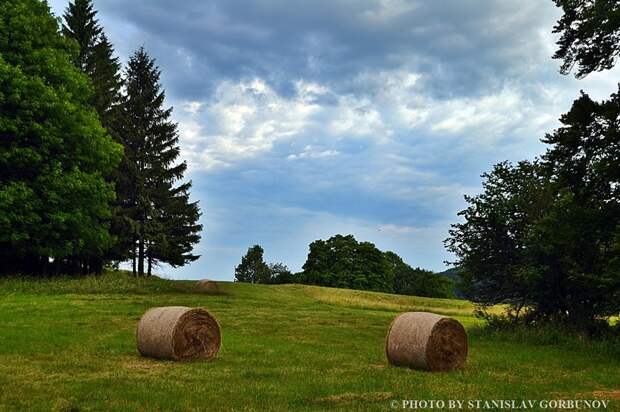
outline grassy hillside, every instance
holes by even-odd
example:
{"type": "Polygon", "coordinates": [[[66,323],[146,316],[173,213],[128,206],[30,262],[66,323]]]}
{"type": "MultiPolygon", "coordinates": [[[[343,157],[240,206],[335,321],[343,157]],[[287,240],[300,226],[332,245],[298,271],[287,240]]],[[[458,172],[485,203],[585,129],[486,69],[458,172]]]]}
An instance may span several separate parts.
{"type": "Polygon", "coordinates": [[[591,343],[552,334],[533,336],[529,334],[488,334],[479,330],[469,302],[431,299],[293,285],[273,286],[222,283],[219,296],[195,292],[194,283],[153,279],[136,281],[120,273],[99,278],[42,281],[0,280],[0,410],[104,410],[121,411],[144,410],[391,410],[392,399],[611,399],[611,410],[620,409],[620,349],[604,342],[591,343]],[[387,366],[383,350],[386,328],[397,313],[409,310],[425,310],[451,315],[463,322],[470,332],[470,355],[465,371],[434,374],[387,366]],[[223,329],[223,348],[214,362],[175,363],[142,358],[137,354],[134,333],[139,317],[150,307],[169,305],[204,306],[217,317],[223,329]]]}

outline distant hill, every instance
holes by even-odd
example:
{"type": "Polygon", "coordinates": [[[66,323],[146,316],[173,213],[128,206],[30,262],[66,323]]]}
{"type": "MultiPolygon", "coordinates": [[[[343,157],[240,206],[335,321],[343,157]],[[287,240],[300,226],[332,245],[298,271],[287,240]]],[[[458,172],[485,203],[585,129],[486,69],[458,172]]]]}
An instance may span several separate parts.
{"type": "Polygon", "coordinates": [[[466,297],[464,293],[460,287],[462,279],[461,277],[462,269],[459,267],[455,267],[442,272],[437,273],[438,275],[446,277],[452,280],[454,284],[454,296],[460,299],[465,299],[466,297]]]}

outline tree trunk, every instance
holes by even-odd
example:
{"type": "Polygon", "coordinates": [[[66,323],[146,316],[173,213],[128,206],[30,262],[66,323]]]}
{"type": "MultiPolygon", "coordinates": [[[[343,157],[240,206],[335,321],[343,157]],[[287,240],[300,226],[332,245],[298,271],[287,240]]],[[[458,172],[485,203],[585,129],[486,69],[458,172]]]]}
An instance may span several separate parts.
{"type": "Polygon", "coordinates": [[[144,251],[144,237],[141,229],[140,237],[139,235],[138,252],[138,274],[140,277],[144,276],[144,260],[145,256],[144,251]]]}
{"type": "Polygon", "coordinates": [[[93,257],[91,261],[91,268],[92,272],[96,275],[101,275],[103,272],[103,266],[104,268],[103,259],[100,257],[93,257]]]}
{"type": "Polygon", "coordinates": [[[137,271],[136,248],[136,241],[135,236],[132,243],[131,251],[132,261],[132,273],[134,277],[137,275],[137,271]]]}
{"type": "Polygon", "coordinates": [[[49,258],[47,256],[43,256],[42,258],[41,256],[41,265],[42,267],[41,272],[43,276],[43,277],[47,277],[48,271],[49,262],[49,258]]]}
{"type": "Polygon", "coordinates": [[[79,274],[80,264],[80,262],[78,258],[74,256],[73,256],[69,259],[71,259],[71,275],[73,275],[74,276],[79,274]]]}

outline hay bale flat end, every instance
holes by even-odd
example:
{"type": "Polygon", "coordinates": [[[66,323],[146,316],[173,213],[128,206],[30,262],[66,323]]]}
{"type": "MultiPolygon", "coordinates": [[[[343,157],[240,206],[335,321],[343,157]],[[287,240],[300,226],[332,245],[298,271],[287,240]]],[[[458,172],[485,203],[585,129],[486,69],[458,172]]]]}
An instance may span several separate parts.
{"type": "Polygon", "coordinates": [[[200,291],[202,292],[211,293],[215,294],[219,292],[219,288],[217,282],[207,279],[202,279],[204,280],[199,280],[196,284],[196,288],[200,291]]]}

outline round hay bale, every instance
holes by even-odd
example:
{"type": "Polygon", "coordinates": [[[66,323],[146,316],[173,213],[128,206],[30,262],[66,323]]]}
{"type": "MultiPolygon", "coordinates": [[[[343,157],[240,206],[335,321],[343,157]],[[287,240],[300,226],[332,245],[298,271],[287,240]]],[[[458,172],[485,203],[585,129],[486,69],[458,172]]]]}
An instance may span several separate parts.
{"type": "Polygon", "coordinates": [[[215,318],[205,309],[176,306],[172,307],[159,307],[148,310],[142,317],[138,325],[136,333],[138,350],[141,355],[161,359],[183,360],[204,359],[211,359],[215,357],[221,347],[221,334],[219,325],[215,318]]]}
{"type": "Polygon", "coordinates": [[[199,280],[197,283],[197,288],[199,291],[211,293],[218,293],[219,289],[218,284],[214,281],[206,279],[202,279],[204,280],[199,280]]]}
{"type": "Polygon", "coordinates": [[[445,371],[462,368],[466,360],[468,351],[468,343],[467,334],[463,326],[454,319],[431,313],[421,312],[408,312],[397,316],[392,323],[388,332],[385,349],[388,361],[392,365],[432,371],[445,371]]]}

